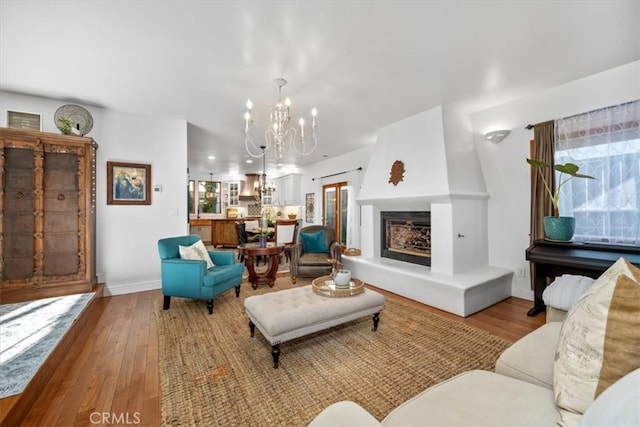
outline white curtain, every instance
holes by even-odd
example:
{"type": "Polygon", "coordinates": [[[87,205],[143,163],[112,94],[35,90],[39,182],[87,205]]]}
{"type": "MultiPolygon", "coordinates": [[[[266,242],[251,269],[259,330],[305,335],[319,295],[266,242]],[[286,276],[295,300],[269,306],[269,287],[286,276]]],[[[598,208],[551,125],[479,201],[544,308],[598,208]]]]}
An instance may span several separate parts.
{"type": "Polygon", "coordinates": [[[561,188],[560,203],[560,215],[576,217],[575,241],[591,241],[640,245],[640,100],[631,102],[561,119],[555,121],[555,164],[574,163],[580,167],[579,173],[590,175],[596,179],[575,178],[561,188]]]}
{"type": "Polygon", "coordinates": [[[360,231],[361,227],[360,220],[360,206],[356,201],[358,192],[360,188],[360,179],[361,177],[360,170],[356,170],[347,173],[348,202],[347,209],[347,227],[346,242],[347,248],[360,248],[360,231]]]}

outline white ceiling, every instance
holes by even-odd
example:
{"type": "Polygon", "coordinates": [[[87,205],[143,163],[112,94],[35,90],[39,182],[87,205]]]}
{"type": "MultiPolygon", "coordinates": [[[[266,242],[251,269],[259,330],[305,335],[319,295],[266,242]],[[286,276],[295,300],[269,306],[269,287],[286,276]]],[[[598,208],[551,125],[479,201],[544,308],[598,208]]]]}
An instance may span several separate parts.
{"type": "MultiPolygon", "coordinates": [[[[292,165],[302,166],[374,143],[377,128],[439,105],[452,105],[472,113],[576,79],[640,59],[640,1],[158,1],[0,1],[0,85],[2,89],[134,113],[185,120],[189,125],[189,164],[191,171],[218,174],[256,172],[262,169],[259,160],[247,166],[244,148],[244,104],[249,97],[253,102],[257,129],[265,129],[269,105],[277,100],[276,76],[289,80],[282,93],[292,99],[292,115],[295,120],[317,107],[319,147],[313,155],[305,158],[288,157],[282,172],[292,165]]],[[[269,174],[279,174],[269,156],[269,174]]]]}

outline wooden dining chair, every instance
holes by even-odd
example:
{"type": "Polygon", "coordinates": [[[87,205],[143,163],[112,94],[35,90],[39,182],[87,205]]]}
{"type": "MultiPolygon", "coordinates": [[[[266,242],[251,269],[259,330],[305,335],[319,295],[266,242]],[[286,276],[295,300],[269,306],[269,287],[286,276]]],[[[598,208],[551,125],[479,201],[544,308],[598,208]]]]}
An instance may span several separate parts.
{"type": "Polygon", "coordinates": [[[283,245],[284,247],[283,253],[284,253],[286,261],[289,262],[290,258],[290,251],[291,247],[295,242],[297,232],[298,228],[298,221],[294,219],[295,220],[277,220],[275,223],[275,235],[274,239],[277,245],[283,245]]]}

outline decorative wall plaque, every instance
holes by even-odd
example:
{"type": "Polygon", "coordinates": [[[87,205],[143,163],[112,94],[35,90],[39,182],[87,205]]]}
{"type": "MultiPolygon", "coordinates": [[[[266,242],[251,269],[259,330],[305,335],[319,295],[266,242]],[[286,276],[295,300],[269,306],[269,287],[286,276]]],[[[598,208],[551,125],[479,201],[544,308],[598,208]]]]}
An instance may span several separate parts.
{"type": "Polygon", "coordinates": [[[391,168],[389,181],[387,181],[395,186],[400,182],[403,181],[404,174],[405,170],[403,161],[396,160],[393,164],[391,168]]]}
{"type": "Polygon", "coordinates": [[[17,128],[33,130],[40,131],[42,130],[41,123],[41,114],[7,110],[7,127],[13,128],[17,128]]]}

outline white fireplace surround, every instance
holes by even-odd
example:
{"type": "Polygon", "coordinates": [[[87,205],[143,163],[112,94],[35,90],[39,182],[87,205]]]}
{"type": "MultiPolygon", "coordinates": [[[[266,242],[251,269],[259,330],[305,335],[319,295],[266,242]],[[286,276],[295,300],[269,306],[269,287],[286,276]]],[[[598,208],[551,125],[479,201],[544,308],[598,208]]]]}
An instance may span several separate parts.
{"type": "Polygon", "coordinates": [[[466,116],[452,109],[438,107],[381,128],[357,197],[361,212],[361,256],[344,256],[344,263],[354,276],[375,286],[461,316],[468,316],[510,296],[513,271],[488,265],[487,208],[488,196],[473,143],[470,125],[466,116]],[[380,257],[380,211],[431,211],[432,267],[422,266],[380,257]],[[388,181],[391,165],[397,160],[403,161],[405,170],[403,180],[395,186],[388,181]]]}

